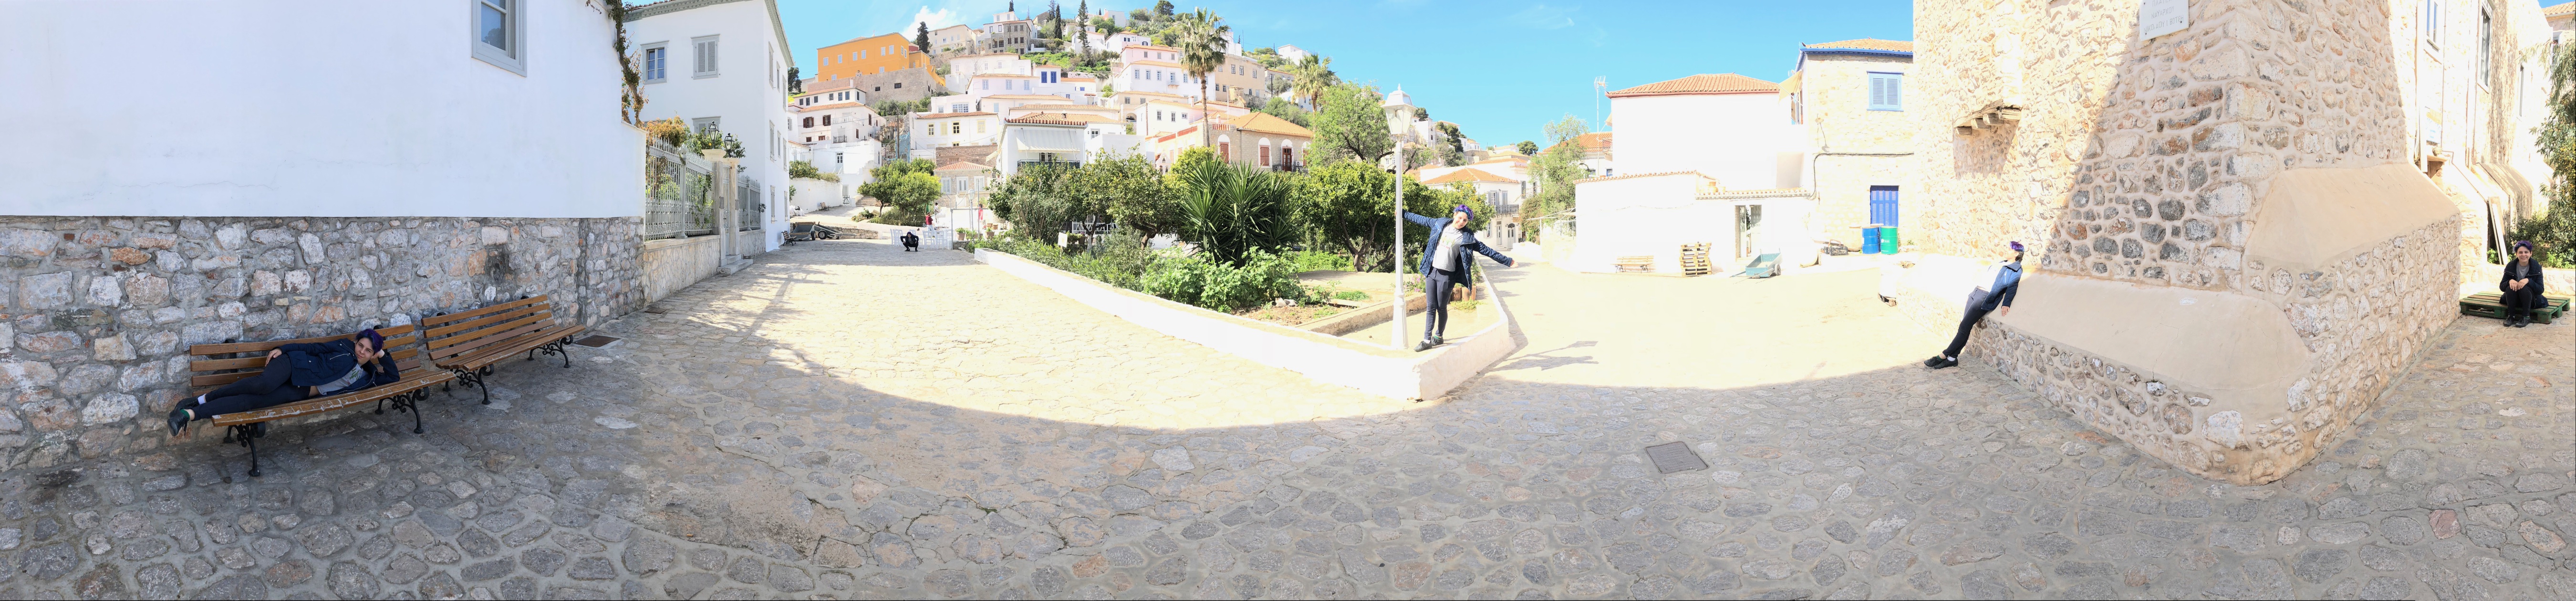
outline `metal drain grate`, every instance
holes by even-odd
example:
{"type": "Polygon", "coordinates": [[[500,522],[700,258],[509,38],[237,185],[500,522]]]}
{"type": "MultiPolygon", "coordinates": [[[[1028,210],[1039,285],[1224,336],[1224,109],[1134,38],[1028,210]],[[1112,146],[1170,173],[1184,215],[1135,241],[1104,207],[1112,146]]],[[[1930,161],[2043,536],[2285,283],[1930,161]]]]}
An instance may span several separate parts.
{"type": "Polygon", "coordinates": [[[1646,453],[1661,474],[1667,474],[1704,469],[1708,467],[1704,460],[1684,442],[1677,441],[1669,443],[1645,447],[1646,453]]]}
{"type": "Polygon", "coordinates": [[[575,341],[574,344],[595,348],[599,348],[621,340],[620,338],[612,337],[601,335],[594,335],[575,341]]]}

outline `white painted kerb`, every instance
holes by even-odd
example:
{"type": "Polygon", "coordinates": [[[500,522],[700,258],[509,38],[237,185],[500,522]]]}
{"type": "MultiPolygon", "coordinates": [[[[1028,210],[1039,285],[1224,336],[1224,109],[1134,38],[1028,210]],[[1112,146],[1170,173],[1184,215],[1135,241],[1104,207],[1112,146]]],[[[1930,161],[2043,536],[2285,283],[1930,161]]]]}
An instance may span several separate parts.
{"type": "Polygon", "coordinates": [[[1264,364],[1301,373],[1318,381],[1349,387],[1373,394],[1402,399],[1429,399],[1445,394],[1520,347],[1511,333],[1513,317],[1487,282],[1483,297],[1495,304],[1499,319],[1488,327],[1429,352],[1417,353],[1393,350],[1194,307],[1108,285],[1001,252],[977,248],[974,258],[1007,273],[1055,291],[1076,301],[1162,333],[1264,364]]]}

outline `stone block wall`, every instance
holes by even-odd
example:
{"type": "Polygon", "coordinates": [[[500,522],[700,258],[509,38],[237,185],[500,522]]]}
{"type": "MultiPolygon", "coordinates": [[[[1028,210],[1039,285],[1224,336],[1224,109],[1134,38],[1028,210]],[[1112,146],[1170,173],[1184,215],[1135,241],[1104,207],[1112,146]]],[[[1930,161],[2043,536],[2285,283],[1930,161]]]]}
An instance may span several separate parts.
{"type": "Polygon", "coordinates": [[[1910,72],[1913,61],[1902,57],[1816,54],[1805,57],[1798,84],[1808,148],[1817,155],[1806,158],[1812,163],[1811,188],[1817,200],[1816,212],[1809,218],[1818,236],[1840,241],[1856,252],[1862,246],[1862,233],[1857,227],[1869,223],[1869,187],[1876,185],[1899,186],[1901,203],[1908,191],[1918,194],[1909,181],[1914,158],[1885,154],[1917,152],[1915,118],[1907,111],[1869,111],[1869,72],[1910,72]],[[1869,153],[1876,156],[1831,153],[1869,153]]]}
{"type": "Polygon", "coordinates": [[[72,459],[157,447],[170,438],[157,417],[188,392],[188,345],[320,336],[412,322],[423,316],[537,294],[553,294],[564,318],[592,325],[641,307],[643,298],[636,271],[640,224],[636,218],[558,219],[360,218],[0,218],[0,390],[0,470],[53,465],[72,459]]]}
{"type": "MultiPolygon", "coordinates": [[[[2248,257],[2253,218],[2284,170],[2402,165],[2408,158],[2388,2],[2205,0],[2190,3],[2190,28],[2148,40],[2138,40],[2136,0],[2088,4],[2019,0],[1926,0],[1917,4],[1918,58],[1907,101],[1919,129],[1916,176],[1923,194],[1907,194],[1908,215],[1924,225],[1903,232],[1921,251],[1969,257],[1994,257],[2006,239],[2039,247],[2026,264],[2032,273],[2251,297],[2276,305],[2310,355],[2284,399],[2208,399],[2173,383],[2194,374],[2163,374],[2103,359],[2099,349],[2070,348],[1992,320],[1970,351],[2094,425],[2153,455],[2204,476],[2244,483],[2266,482],[2289,472],[2337,437],[2401,369],[2422,341],[2450,319],[2461,223],[2448,221],[2381,240],[2332,265],[2267,267],[2248,257]],[[2021,119],[1961,135],[1952,126],[1987,106],[2019,106],[2021,119]]],[[[1939,307],[1927,326],[1946,331],[1957,320],[1958,307],[1939,307]]]]}
{"type": "Polygon", "coordinates": [[[2413,356],[2458,311],[2448,283],[2457,225],[2455,221],[2424,227],[2315,273],[2292,274],[2282,269],[2248,281],[2251,294],[2285,306],[2293,330],[2311,353],[2306,378],[2296,381],[2278,402],[2247,404],[2221,402],[2219,395],[2175,385],[2167,376],[2035,336],[2000,320],[1989,320],[1987,335],[1975,337],[1967,354],[1985,361],[2087,423],[2116,435],[2142,452],[2204,476],[2245,484],[2270,482],[2288,474],[2346,435],[2413,356]]]}
{"type": "MultiPolygon", "coordinates": [[[[1913,160],[1907,156],[1827,156],[1813,157],[1815,185],[1813,189],[1817,204],[1816,213],[1810,217],[1817,233],[1824,239],[1841,241],[1856,253],[1862,248],[1863,234],[1859,228],[1870,223],[1870,187],[1882,185],[1898,187],[1900,207],[1907,199],[1908,176],[1913,160]]],[[[1905,240],[1910,230],[1900,221],[1899,241],[1905,240]]],[[[1919,227],[1929,223],[1914,223],[1919,227]]]]}

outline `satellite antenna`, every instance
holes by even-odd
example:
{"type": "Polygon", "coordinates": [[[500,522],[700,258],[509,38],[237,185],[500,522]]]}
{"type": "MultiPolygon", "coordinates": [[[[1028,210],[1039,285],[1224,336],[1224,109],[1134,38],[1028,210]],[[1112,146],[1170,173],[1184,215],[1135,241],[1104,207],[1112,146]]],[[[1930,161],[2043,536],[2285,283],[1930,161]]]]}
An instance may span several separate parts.
{"type": "Polygon", "coordinates": [[[1593,82],[1593,84],[1596,94],[1595,102],[1596,106],[1596,117],[1592,125],[1597,128],[1601,124],[1600,105],[1601,98],[1606,96],[1606,77],[1597,75],[1593,82]]]}

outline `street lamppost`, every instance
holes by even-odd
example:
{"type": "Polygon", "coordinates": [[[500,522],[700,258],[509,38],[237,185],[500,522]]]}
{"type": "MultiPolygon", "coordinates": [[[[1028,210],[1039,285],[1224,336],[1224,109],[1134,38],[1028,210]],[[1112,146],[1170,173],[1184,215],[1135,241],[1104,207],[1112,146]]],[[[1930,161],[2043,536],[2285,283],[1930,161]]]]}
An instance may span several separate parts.
{"type": "Polygon", "coordinates": [[[1394,192],[1393,237],[1391,249],[1393,257],[1391,271],[1394,275],[1391,326],[1389,343],[1390,348],[1401,349],[1406,347],[1402,335],[1406,330],[1406,306],[1402,267],[1405,252],[1402,241],[1405,223],[1404,216],[1401,159],[1397,169],[1389,169],[1393,177],[1394,192]]]}

